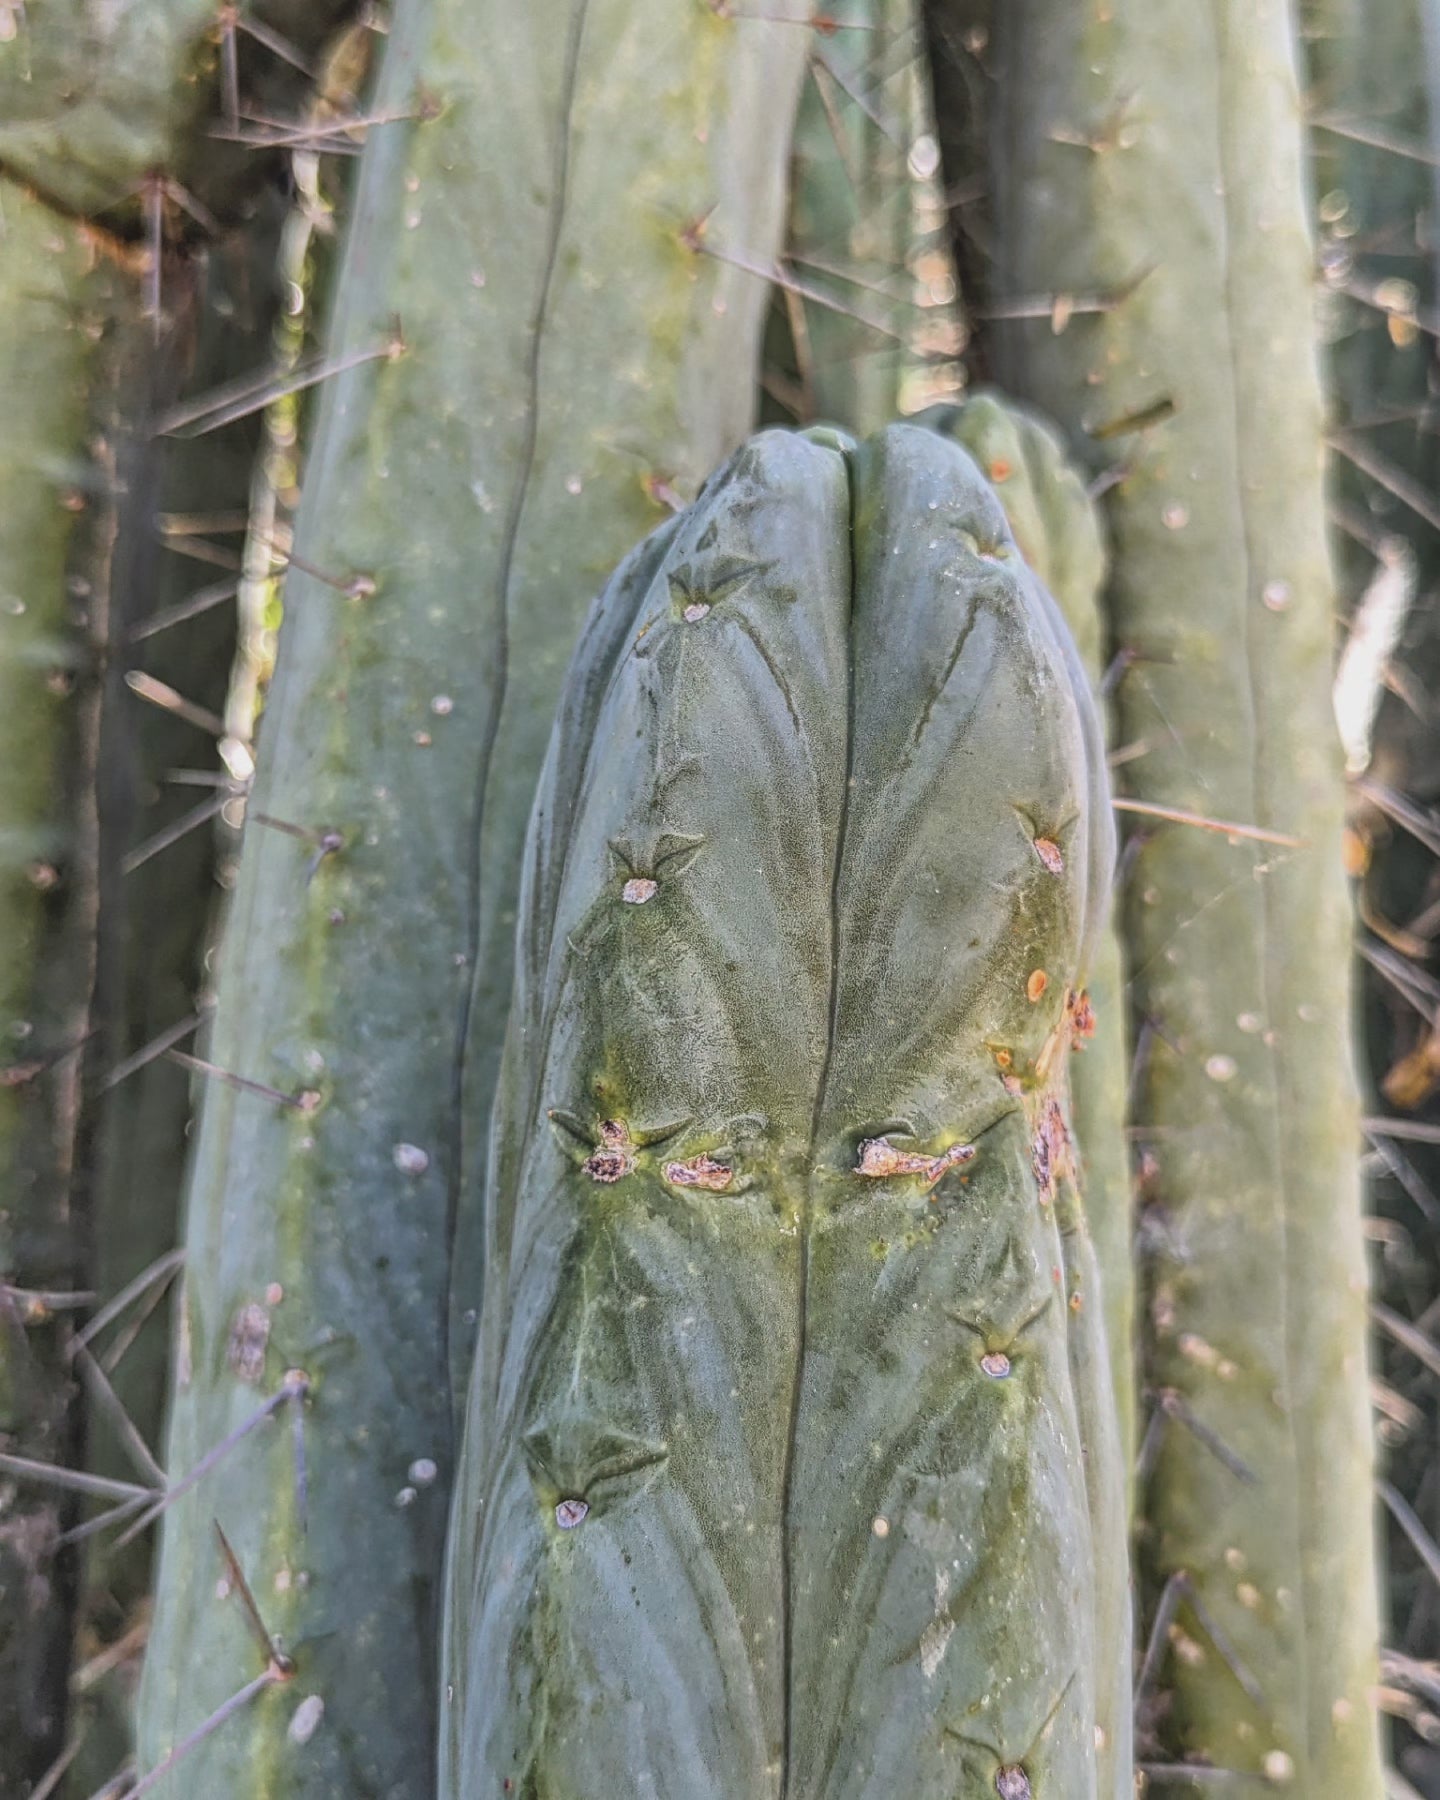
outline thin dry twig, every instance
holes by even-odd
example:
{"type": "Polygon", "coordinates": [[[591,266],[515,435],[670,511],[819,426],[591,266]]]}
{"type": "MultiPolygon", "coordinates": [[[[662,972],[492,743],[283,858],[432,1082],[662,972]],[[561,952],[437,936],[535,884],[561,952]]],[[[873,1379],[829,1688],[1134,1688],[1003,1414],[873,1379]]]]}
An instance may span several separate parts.
{"type": "Polygon", "coordinates": [[[1305,848],[1305,840],[1267,828],[1214,819],[1193,812],[1125,798],[1116,798],[1113,802],[1115,810],[1209,830],[1228,836],[1293,848],[1305,848]]]}

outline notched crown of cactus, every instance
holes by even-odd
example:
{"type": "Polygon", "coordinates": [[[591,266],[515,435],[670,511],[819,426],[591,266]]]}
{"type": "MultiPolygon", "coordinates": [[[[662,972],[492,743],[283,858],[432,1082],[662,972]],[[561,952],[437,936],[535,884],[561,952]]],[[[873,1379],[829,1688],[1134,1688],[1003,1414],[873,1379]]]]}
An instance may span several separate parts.
{"type": "Polygon", "coordinates": [[[1065,1060],[1110,878],[1112,831],[1099,727],[1064,623],[1018,554],[997,501],[962,450],[928,431],[898,425],[860,445],[831,431],[756,436],[711,479],[694,505],[633,552],[596,603],[570,673],[527,841],[514,1006],[493,1130],[484,1308],[453,1516],[447,1607],[442,1793],[648,1791],[693,1795],[1128,1794],[1124,1553],[1096,1554],[1124,1510],[1103,1343],[1087,1336],[1084,1220],[1057,1200],[1069,1172],[1065,1060]]]}

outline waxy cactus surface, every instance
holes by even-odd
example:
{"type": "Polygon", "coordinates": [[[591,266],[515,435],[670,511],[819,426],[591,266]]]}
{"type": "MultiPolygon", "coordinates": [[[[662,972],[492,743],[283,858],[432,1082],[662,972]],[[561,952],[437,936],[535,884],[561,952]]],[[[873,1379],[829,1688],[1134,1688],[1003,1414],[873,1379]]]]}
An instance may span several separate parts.
{"type": "Polygon", "coordinates": [[[197,1130],[186,1232],[187,1276],[167,1463],[181,1477],[270,1402],[285,1424],[250,1433],[167,1514],[140,1712],[140,1767],[149,1769],[272,1667],[232,1592],[217,1600],[217,1516],[295,1670],[251,1697],[166,1780],[174,1792],[428,1795],[433,1782],[436,1624],[452,1428],[447,1293],[455,1245],[458,1335],[467,1342],[482,1280],[468,1182],[481,1160],[508,994],[521,844],[557,693],[586,607],[612,567],[747,431],[765,285],[721,253],[764,266],[779,245],[786,145],[806,34],[791,27],[660,2],[554,0],[519,10],[501,0],[404,0],[395,10],[372,110],[391,121],[369,134],[340,264],[327,355],[345,370],[326,382],[308,457],[275,679],[269,695],[209,1054],[219,1067],[263,1089],[212,1082],[197,1130]],[[290,1369],[304,1371],[305,1398],[285,1398],[290,1369]]]}
{"type": "MultiPolygon", "coordinates": [[[[1108,655],[1100,600],[1108,568],[1098,509],[1055,429],[1036,412],[988,389],[969,394],[962,404],[932,408],[920,421],[951,435],[969,451],[994,487],[1022,555],[1055,599],[1079,650],[1098,704],[1108,655]]],[[[1130,1158],[1124,1130],[1129,1067],[1125,988],[1119,940],[1111,928],[1098,941],[1087,979],[1090,1036],[1079,1039],[1070,1077],[1086,1214],[1102,1275],[1104,1309],[1127,1467],[1133,1459],[1136,1400],[1133,1357],[1134,1303],[1130,1158]]]]}
{"type": "Polygon", "coordinates": [[[1103,919],[1113,840],[1099,726],[1060,616],[1019,557],[997,501],[962,450],[931,432],[899,425],[859,446],[833,432],[761,434],[721,468],[692,507],[635,551],[596,603],[570,675],[527,841],[516,985],[487,1189],[487,1285],[449,1548],[440,1792],[449,1800],[490,1791],[781,1796],[1118,1795],[1129,1793],[1124,1521],[1109,1372],[1085,1308],[1083,1223],[1070,1181],[1065,1070],[1077,991],[1103,919]]]}
{"type": "Polygon", "coordinates": [[[1374,1800],[1383,1787],[1370,1696],[1377,1640],[1362,1245],[1346,980],[1352,923],[1340,858],[1342,783],[1329,691],[1336,633],[1322,491],[1321,400],[1313,332],[1313,270],[1292,10],[1280,0],[1024,1],[995,9],[986,66],[996,84],[992,142],[996,311],[1017,316],[991,342],[998,379],[1052,414],[1113,469],[1106,500],[1114,560],[1106,602],[1119,669],[1115,700],[1129,799],[1185,818],[1141,818],[1127,858],[1122,920],[1136,1028],[1132,1123],[1142,1164],[1144,1374],[1151,1414],[1138,1498],[1149,1622],[1165,1607],[1142,1702],[1155,1753],[1293,1786],[1309,1800],[1374,1800]]]}

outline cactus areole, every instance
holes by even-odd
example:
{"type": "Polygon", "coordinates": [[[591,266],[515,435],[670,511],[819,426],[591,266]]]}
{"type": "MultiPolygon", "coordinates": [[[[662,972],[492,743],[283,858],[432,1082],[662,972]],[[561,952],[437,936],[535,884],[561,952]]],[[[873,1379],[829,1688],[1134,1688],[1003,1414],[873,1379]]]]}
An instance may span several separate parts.
{"type": "Polygon", "coordinates": [[[1108,1368],[1078,1336],[1076,1222],[1063,1209],[1066,1052],[1111,870],[1112,836],[1100,735],[1075,652],[1053,603],[1020,559],[996,499],[963,450],[928,431],[897,425],[859,446],[835,432],[759,434],[721,468],[691,507],[634,551],[596,602],[568,678],[528,836],[513,1007],[493,1128],[485,1291],[449,1551],[441,1794],[835,1797],[1128,1794],[1128,1728],[1096,1701],[1129,1658],[1123,1581],[1092,1552],[1096,1494],[1123,1508],[1121,1481],[1087,1483],[1087,1463],[1116,1457],[1108,1368]]]}

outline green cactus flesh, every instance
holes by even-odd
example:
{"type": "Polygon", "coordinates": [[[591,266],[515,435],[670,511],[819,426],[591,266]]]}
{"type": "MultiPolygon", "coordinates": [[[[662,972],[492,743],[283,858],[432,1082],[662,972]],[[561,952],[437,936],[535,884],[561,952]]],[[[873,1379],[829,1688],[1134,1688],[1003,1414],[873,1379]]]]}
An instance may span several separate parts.
{"type": "MultiPolygon", "coordinates": [[[[1098,511],[1056,431],[1039,414],[995,392],[975,391],[957,406],[935,408],[918,420],[950,434],[969,451],[993,485],[1022,555],[1055,599],[1076,642],[1097,702],[1108,654],[1100,603],[1107,567],[1098,511]]],[[[1092,1036],[1078,1039],[1071,1077],[1076,1138],[1084,1180],[1085,1207],[1101,1273],[1103,1304],[1127,1467],[1133,1463],[1136,1400],[1133,1362],[1134,1292],[1130,1161],[1124,1129],[1129,1068],[1124,983],[1118,937],[1109,929],[1098,942],[1087,981],[1092,1036]]]]}
{"type": "Polygon", "coordinates": [[[493,1129],[485,1299],[449,1548],[440,1792],[450,1800],[490,1791],[775,1796],[1128,1793],[1127,1625],[1123,1496],[1104,1347],[1073,1295],[1088,1253],[1068,1163],[1064,1074],[1075,993],[1100,926],[1113,846],[1099,726],[1060,617],[1019,558],[996,500],[961,449],[930,432],[899,425],[859,447],[832,432],[761,434],[619,570],[591,614],[562,703],[527,842],[515,996],[493,1129]]]}
{"type": "Polygon", "coordinates": [[[479,1302],[479,1263],[466,1262],[462,1172],[479,1156],[505,1013],[523,832],[556,696],[583,612],[611,567],[748,429],[749,383],[765,285],[720,252],[764,267],[778,248],[790,113],[807,35],[785,25],[629,0],[553,0],[520,11],[497,0],[407,0],[396,8],[373,109],[396,120],[369,134],[341,264],[327,354],[355,365],[326,383],[310,447],[276,672],[262,725],[252,809],[221,967],[210,1060],[292,1103],[217,1080],[208,1085],[193,1153],[185,1290],[166,1468],[179,1478],[303,1368],[311,1386],[167,1513],[140,1708],[139,1764],[149,1769],[266,1667],[235,1597],[217,1598],[216,1517],[295,1668],[214,1730],[157,1792],[429,1795],[435,1741],[435,1628],[452,1424],[445,1337],[452,1225],[461,1230],[462,1310],[479,1302]],[[302,1520],[293,1439],[299,1409],[309,1505],[302,1520]],[[459,1142],[461,1083],[472,1128],[459,1142]]]}
{"type": "MultiPolygon", "coordinates": [[[[305,64],[352,5],[350,0],[241,0],[229,22],[214,0],[124,0],[98,7],[89,0],[43,0],[42,4],[0,7],[0,170],[34,188],[61,212],[94,217],[133,204],[141,188],[154,179],[181,178],[192,210],[197,191],[207,208],[232,214],[238,194],[254,185],[269,159],[256,155],[257,132],[249,143],[226,140],[215,94],[222,56],[232,56],[247,107],[260,116],[283,117],[306,88],[305,64]],[[185,167],[175,168],[176,149],[186,144],[185,167]],[[222,53],[222,36],[228,29],[234,53],[222,53]],[[252,21],[267,43],[246,31],[252,21]]],[[[231,134],[240,135],[240,121],[224,121],[231,134]]]]}
{"type": "Polygon", "coordinates": [[[199,79],[198,61],[215,56],[216,9],[212,0],[169,0],[168,4],[128,4],[101,10],[81,0],[53,0],[49,5],[7,11],[9,27],[0,49],[0,166],[28,181],[67,210],[94,214],[120,203],[154,169],[166,166],[172,147],[210,97],[210,82],[199,79]]]}
{"type": "Polygon", "coordinates": [[[1139,1507],[1151,1609],[1170,1582],[1189,1581],[1144,1719],[1168,1754],[1288,1784],[1311,1800],[1373,1800],[1383,1789],[1368,1691],[1377,1643],[1355,1114],[1347,1047],[1348,904],[1340,864],[1341,777],[1328,691],[1335,627],[1320,478],[1320,396],[1311,326],[1312,267],[1291,17],[1282,0],[1112,0],[1083,6],[1029,0],[996,10],[989,57],[999,101],[993,143],[998,308],[1058,295],[1050,315],[996,332],[997,377],[1112,456],[1110,630],[1126,665],[1116,693],[1128,788],[1138,802],[1275,831],[1299,843],[1267,844],[1181,823],[1145,820],[1128,857],[1122,921],[1138,1025],[1133,1121],[1144,1165],[1145,1367],[1156,1410],[1139,1507]],[[1100,296],[1100,310],[1067,314],[1064,297],[1100,296]]]}

